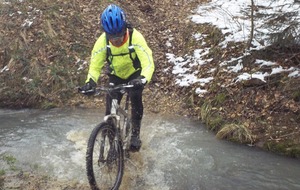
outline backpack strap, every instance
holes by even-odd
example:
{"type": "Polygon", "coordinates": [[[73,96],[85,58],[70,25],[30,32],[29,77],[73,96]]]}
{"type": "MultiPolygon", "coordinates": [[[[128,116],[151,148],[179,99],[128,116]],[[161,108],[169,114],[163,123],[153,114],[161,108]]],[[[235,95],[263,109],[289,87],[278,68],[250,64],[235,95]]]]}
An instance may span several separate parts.
{"type": "Polygon", "coordinates": [[[135,61],[132,56],[132,53],[136,51],[135,50],[132,44],[132,37],[133,29],[130,25],[128,28],[129,32],[129,46],[128,46],[130,57],[133,63],[135,61]]]}
{"type": "Polygon", "coordinates": [[[109,56],[112,56],[111,47],[110,49],[109,40],[107,36],[106,37],[106,48],[107,52],[106,55],[106,59],[107,63],[109,63],[110,65],[109,56]]]}
{"type": "Polygon", "coordinates": [[[129,33],[129,44],[128,48],[129,50],[130,58],[132,61],[133,65],[135,69],[140,69],[141,67],[140,61],[137,55],[136,54],[135,60],[132,56],[132,52],[133,53],[135,52],[134,45],[133,47],[132,42],[133,28],[129,23],[128,27],[129,33]]]}

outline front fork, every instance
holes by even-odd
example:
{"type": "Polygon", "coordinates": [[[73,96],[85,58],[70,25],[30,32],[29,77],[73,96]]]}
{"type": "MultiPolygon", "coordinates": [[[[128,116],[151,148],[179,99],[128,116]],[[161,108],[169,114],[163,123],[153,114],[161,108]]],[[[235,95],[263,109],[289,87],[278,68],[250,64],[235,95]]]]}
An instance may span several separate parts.
{"type": "Polygon", "coordinates": [[[104,121],[114,128],[115,129],[111,129],[116,132],[114,134],[110,134],[109,131],[110,130],[104,131],[102,131],[102,136],[100,144],[100,152],[98,162],[99,167],[101,163],[110,163],[115,160],[117,154],[115,152],[119,150],[116,150],[117,144],[119,140],[119,135],[118,137],[119,132],[116,130],[120,130],[116,127],[120,120],[120,116],[111,114],[104,117],[104,121]]]}

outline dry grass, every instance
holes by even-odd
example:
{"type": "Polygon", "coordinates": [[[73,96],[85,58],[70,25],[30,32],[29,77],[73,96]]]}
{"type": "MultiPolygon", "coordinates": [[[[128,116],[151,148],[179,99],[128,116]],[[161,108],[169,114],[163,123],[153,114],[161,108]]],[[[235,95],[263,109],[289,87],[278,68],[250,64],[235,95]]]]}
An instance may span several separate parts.
{"type": "Polygon", "coordinates": [[[248,143],[252,144],[254,141],[254,137],[246,126],[242,124],[226,124],[219,130],[217,134],[216,133],[217,138],[223,139],[227,139],[240,142],[243,143],[248,143]]]}
{"type": "Polygon", "coordinates": [[[206,122],[207,124],[207,120],[211,114],[212,108],[212,106],[210,102],[206,102],[201,106],[200,117],[201,115],[201,120],[206,122]]]}

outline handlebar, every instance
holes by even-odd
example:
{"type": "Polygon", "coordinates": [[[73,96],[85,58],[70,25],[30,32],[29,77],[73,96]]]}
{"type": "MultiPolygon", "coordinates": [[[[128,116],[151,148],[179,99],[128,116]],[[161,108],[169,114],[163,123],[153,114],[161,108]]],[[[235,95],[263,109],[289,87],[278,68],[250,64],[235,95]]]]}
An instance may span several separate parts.
{"type": "Polygon", "coordinates": [[[104,86],[98,87],[96,87],[95,90],[96,93],[99,92],[103,91],[108,92],[125,91],[123,90],[129,89],[134,87],[134,85],[128,84],[119,84],[121,85],[112,86],[102,87],[104,86]]]}
{"type": "Polygon", "coordinates": [[[106,93],[119,92],[124,92],[122,93],[126,92],[126,89],[129,89],[134,87],[134,85],[128,84],[122,84],[118,85],[114,85],[104,86],[97,87],[93,89],[85,91],[78,91],[83,94],[87,94],[91,93],[92,94],[99,95],[101,91],[108,92],[106,93]]]}

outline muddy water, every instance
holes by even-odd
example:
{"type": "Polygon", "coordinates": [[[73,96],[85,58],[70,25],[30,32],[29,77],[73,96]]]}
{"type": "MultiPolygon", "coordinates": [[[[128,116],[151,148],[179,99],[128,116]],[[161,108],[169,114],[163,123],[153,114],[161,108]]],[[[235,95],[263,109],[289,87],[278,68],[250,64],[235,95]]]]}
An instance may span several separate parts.
{"type": "MultiPolygon", "coordinates": [[[[125,174],[121,189],[148,190],[198,190],[261,189],[300,189],[300,164],[299,160],[287,158],[264,152],[252,147],[238,145],[218,140],[198,122],[184,117],[146,113],[144,118],[142,134],[143,146],[139,153],[131,154],[130,159],[126,160],[125,174]]],[[[27,170],[37,170],[42,173],[48,174],[58,179],[76,180],[82,183],[87,183],[85,171],[85,152],[87,139],[95,124],[102,120],[103,111],[91,109],[72,109],[66,110],[55,109],[47,111],[33,110],[0,110],[0,156],[9,155],[17,159],[17,167],[27,170]]],[[[8,170],[9,166],[1,158],[0,165],[0,170],[8,170]]]]}

